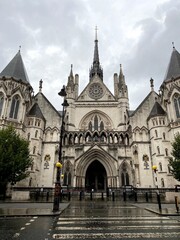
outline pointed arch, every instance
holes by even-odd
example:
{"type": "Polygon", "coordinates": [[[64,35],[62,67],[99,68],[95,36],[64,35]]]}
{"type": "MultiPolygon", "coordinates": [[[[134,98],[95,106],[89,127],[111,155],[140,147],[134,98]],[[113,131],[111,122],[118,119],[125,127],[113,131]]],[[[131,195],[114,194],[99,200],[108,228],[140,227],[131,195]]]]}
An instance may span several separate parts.
{"type": "Polygon", "coordinates": [[[104,129],[107,130],[112,130],[114,127],[113,122],[109,116],[105,113],[101,111],[97,110],[93,110],[85,115],[81,120],[79,124],[79,129],[86,130],[90,129],[88,130],[92,131],[96,130],[100,131],[104,129]]]}
{"type": "Polygon", "coordinates": [[[9,115],[10,118],[17,119],[19,109],[20,101],[20,96],[17,94],[12,97],[10,112],[9,115]]]}
{"type": "Polygon", "coordinates": [[[134,178],[133,173],[132,173],[130,164],[126,161],[124,160],[121,164],[119,168],[119,172],[120,186],[129,185],[134,185],[134,178]]]}
{"type": "Polygon", "coordinates": [[[85,137],[85,142],[92,142],[92,137],[91,132],[87,131],[89,132],[86,132],[85,137]]]}
{"type": "Polygon", "coordinates": [[[2,114],[4,102],[4,95],[1,91],[0,94],[0,117],[2,114]]]}

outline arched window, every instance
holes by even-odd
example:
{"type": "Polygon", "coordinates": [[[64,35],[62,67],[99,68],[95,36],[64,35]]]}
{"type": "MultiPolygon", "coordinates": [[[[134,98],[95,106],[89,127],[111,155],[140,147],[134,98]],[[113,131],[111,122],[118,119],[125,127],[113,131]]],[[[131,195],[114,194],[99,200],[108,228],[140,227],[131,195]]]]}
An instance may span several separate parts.
{"type": "Polygon", "coordinates": [[[92,131],[90,132],[95,131],[100,131],[104,130],[104,122],[102,121],[100,116],[98,115],[94,115],[96,116],[93,116],[88,124],[88,130],[92,131]]]}
{"type": "Polygon", "coordinates": [[[129,174],[126,172],[122,173],[121,176],[122,186],[127,185],[129,185],[129,174]]]}
{"type": "Polygon", "coordinates": [[[36,152],[36,146],[34,146],[33,149],[33,154],[37,153],[36,152]]]}
{"type": "Polygon", "coordinates": [[[89,122],[89,127],[88,127],[91,132],[92,130],[92,122],[89,122]]]}
{"type": "Polygon", "coordinates": [[[175,95],[174,100],[174,105],[177,119],[178,118],[180,117],[180,96],[179,95],[175,95]]]}
{"type": "Polygon", "coordinates": [[[30,139],[30,133],[28,133],[27,138],[29,141],[30,139]]]}
{"type": "Polygon", "coordinates": [[[96,115],[94,118],[94,130],[98,130],[98,117],[96,115]]]}
{"type": "Polygon", "coordinates": [[[9,116],[11,118],[17,119],[18,111],[19,110],[20,98],[18,95],[15,95],[12,100],[10,113],[9,116]]]}
{"type": "Polygon", "coordinates": [[[101,120],[100,127],[100,131],[104,130],[104,124],[101,120]]]}
{"type": "Polygon", "coordinates": [[[157,129],[156,131],[155,129],[155,133],[156,139],[158,136],[157,129]]]}
{"type": "Polygon", "coordinates": [[[157,146],[157,153],[160,154],[160,148],[161,147],[157,146]]]}
{"type": "Polygon", "coordinates": [[[125,184],[125,180],[124,173],[122,173],[121,176],[122,186],[126,185],[125,184]]]}
{"type": "Polygon", "coordinates": [[[171,171],[171,167],[172,166],[168,165],[168,172],[170,175],[171,171]]]}
{"type": "Polygon", "coordinates": [[[31,167],[31,171],[33,171],[34,167],[34,163],[32,163],[31,167]]]}
{"type": "Polygon", "coordinates": [[[162,163],[159,163],[159,171],[162,171],[162,163]]]}
{"type": "Polygon", "coordinates": [[[63,185],[66,186],[71,186],[71,173],[69,172],[65,172],[64,174],[64,178],[63,185]]]}
{"type": "Polygon", "coordinates": [[[36,130],[35,133],[35,138],[37,138],[38,134],[38,130],[36,130]]]}
{"type": "Polygon", "coordinates": [[[163,140],[167,139],[166,138],[166,136],[164,132],[163,133],[163,140]]]}
{"type": "Polygon", "coordinates": [[[3,105],[4,101],[4,97],[3,93],[0,93],[0,117],[2,114],[3,105]]]}
{"type": "Polygon", "coordinates": [[[161,178],[161,187],[165,187],[164,180],[165,179],[161,178]]]}
{"type": "Polygon", "coordinates": [[[165,155],[168,156],[169,154],[168,153],[168,149],[166,147],[165,151],[165,155]]]}

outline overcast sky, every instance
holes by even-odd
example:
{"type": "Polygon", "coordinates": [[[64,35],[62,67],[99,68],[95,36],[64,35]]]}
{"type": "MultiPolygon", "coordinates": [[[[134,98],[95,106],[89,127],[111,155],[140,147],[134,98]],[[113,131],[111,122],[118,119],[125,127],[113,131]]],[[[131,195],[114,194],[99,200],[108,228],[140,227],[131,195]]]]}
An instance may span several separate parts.
{"type": "Polygon", "coordinates": [[[39,80],[43,79],[43,93],[55,107],[59,111],[61,108],[61,100],[58,94],[59,90],[67,83],[67,79],[70,72],[70,65],[73,64],[73,72],[79,74],[80,82],[80,93],[89,81],[89,69],[92,63],[93,59],[95,32],[96,24],[98,28],[98,38],[100,62],[103,68],[104,74],[104,82],[113,93],[113,76],[115,72],[119,73],[119,65],[122,64],[123,70],[129,90],[130,108],[132,111],[140,104],[150,91],[150,85],[149,81],[151,77],[154,79],[155,89],[158,92],[160,86],[163,81],[172,51],[172,42],[174,42],[176,48],[180,53],[180,0],[0,0],[0,73],[18,51],[21,44],[21,53],[28,75],[31,84],[36,95],[39,88],[39,80]]]}

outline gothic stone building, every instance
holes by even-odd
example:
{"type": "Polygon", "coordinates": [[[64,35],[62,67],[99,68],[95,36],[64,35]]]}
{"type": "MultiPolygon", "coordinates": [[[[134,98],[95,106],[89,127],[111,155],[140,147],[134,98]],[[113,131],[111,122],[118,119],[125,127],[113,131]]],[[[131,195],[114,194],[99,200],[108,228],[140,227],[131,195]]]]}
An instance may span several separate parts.
{"type": "MultiPolygon", "coordinates": [[[[128,95],[128,90],[121,64],[119,74],[114,73],[114,94],[109,90],[103,77],[103,70],[100,64],[98,49],[98,41],[96,37],[95,41],[93,62],[89,72],[89,78],[83,91],[79,94],[79,76],[73,74],[72,65],[66,85],[67,99],[69,105],[66,110],[62,140],[62,156],[61,160],[63,164],[62,171],[63,175],[62,184],[74,187],[83,187],[87,189],[104,190],[108,187],[120,187],[124,185],[132,185],[136,187],[155,187],[152,165],[156,165],[158,169],[157,174],[158,187],[173,187],[178,182],[171,176],[168,160],[171,153],[171,143],[174,139],[174,135],[180,131],[180,55],[174,46],[165,78],[162,82],[159,93],[154,92],[153,79],[150,80],[150,92],[135,111],[130,110],[128,95]]],[[[29,187],[54,187],[56,176],[56,165],[59,153],[59,143],[62,118],[61,112],[57,111],[42,92],[42,80],[39,85],[39,92],[34,96],[32,87],[27,76],[20,50],[0,74],[0,128],[12,124],[23,137],[29,140],[30,153],[33,159],[33,164],[30,170],[30,177],[15,185],[29,187]]]]}

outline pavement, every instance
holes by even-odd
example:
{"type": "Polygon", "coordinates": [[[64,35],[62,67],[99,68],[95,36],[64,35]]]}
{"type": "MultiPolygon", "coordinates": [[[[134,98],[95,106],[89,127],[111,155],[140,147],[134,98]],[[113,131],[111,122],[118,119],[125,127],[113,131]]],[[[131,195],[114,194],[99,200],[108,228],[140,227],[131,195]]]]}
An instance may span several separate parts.
{"type": "MultiPolygon", "coordinates": [[[[69,206],[70,202],[61,202],[59,205],[59,211],[53,211],[53,203],[38,202],[15,202],[9,201],[11,202],[0,202],[0,217],[8,217],[29,216],[56,216],[61,214],[63,210],[67,208],[69,206]]],[[[138,203],[126,202],[127,205],[132,205],[141,208],[143,208],[149,211],[157,214],[163,216],[180,216],[180,210],[178,213],[175,204],[161,204],[161,209],[159,209],[159,207],[157,203],[138,203]]],[[[123,202],[119,202],[120,206],[123,202]]],[[[87,202],[89,201],[84,201],[87,202]]]]}
{"type": "Polygon", "coordinates": [[[69,202],[63,202],[59,204],[59,210],[57,211],[53,211],[53,203],[38,202],[31,202],[33,203],[27,202],[0,202],[0,217],[6,217],[25,216],[56,216],[61,214],[63,210],[67,208],[69,204],[69,202]]]}
{"type": "Polygon", "coordinates": [[[161,204],[161,208],[158,207],[160,206],[156,203],[135,203],[137,204],[132,204],[137,207],[143,208],[149,211],[162,216],[180,216],[180,209],[179,207],[179,211],[177,211],[175,204],[169,203],[165,203],[161,204]]]}

